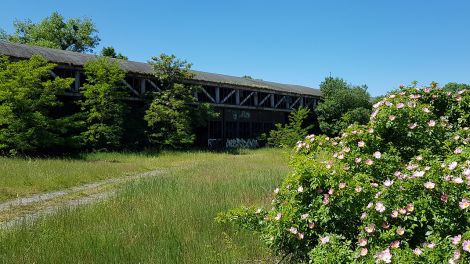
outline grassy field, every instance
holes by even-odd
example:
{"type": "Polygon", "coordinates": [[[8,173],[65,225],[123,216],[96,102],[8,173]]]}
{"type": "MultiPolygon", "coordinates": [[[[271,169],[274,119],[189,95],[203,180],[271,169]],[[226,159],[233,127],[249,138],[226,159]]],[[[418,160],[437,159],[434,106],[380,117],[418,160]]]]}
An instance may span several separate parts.
{"type": "MultiPolygon", "coordinates": [[[[228,226],[216,224],[213,219],[217,213],[241,205],[260,205],[268,203],[272,197],[272,190],[288,172],[288,156],[283,151],[272,149],[262,149],[247,152],[242,155],[221,154],[200,152],[196,153],[167,153],[157,156],[114,154],[91,155],[80,161],[71,160],[31,161],[46,174],[47,170],[39,165],[42,162],[50,163],[50,175],[57,169],[53,164],[66,168],[67,179],[65,186],[78,181],[73,177],[102,178],[158,168],[165,168],[165,173],[153,179],[147,179],[127,185],[112,199],[72,210],[65,209],[54,215],[41,218],[31,226],[20,226],[12,230],[0,231],[0,260],[5,263],[253,263],[266,262],[271,263],[275,261],[268,251],[256,237],[248,233],[237,231],[228,226]],[[104,177],[93,170],[93,165],[98,170],[104,172],[104,177]],[[90,171],[94,176],[85,176],[90,171]],[[77,168],[81,173],[71,171],[77,168]],[[84,164],[83,168],[78,164],[84,164]]],[[[2,160],[1,163],[17,164],[12,166],[28,172],[31,178],[35,174],[33,169],[25,169],[32,163],[24,160],[2,160]]],[[[57,184],[39,185],[41,190],[57,184]]],[[[53,182],[60,182],[60,179],[44,178],[53,182]]],[[[10,175],[20,175],[20,173],[9,171],[10,175]]],[[[4,174],[1,180],[6,182],[4,174]]]]}

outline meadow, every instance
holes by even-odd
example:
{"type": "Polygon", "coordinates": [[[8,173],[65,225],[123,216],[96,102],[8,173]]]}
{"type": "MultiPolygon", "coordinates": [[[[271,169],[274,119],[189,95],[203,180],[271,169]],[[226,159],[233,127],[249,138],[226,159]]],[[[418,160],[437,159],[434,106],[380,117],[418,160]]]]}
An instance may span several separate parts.
{"type": "Polygon", "coordinates": [[[20,225],[8,230],[0,230],[0,261],[4,263],[244,263],[275,262],[276,259],[255,235],[224,225],[215,223],[214,219],[218,212],[242,205],[267,205],[273,197],[272,191],[288,173],[288,153],[277,149],[259,149],[238,154],[201,152],[169,152],[156,155],[112,153],[86,155],[79,160],[1,159],[2,166],[0,180],[1,186],[8,186],[10,192],[6,194],[2,191],[2,199],[16,192],[25,195],[36,192],[54,190],[100,179],[123,176],[160,168],[164,172],[157,177],[144,179],[124,185],[113,198],[96,203],[72,209],[65,208],[53,215],[41,217],[31,225],[20,225]]]}

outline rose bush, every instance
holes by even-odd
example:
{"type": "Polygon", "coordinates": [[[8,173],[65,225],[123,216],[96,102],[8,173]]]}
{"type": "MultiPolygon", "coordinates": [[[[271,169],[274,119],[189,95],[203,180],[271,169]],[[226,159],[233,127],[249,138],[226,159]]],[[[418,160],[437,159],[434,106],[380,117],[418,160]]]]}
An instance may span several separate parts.
{"type": "Polygon", "coordinates": [[[266,243],[287,261],[296,262],[327,263],[470,263],[470,216],[468,211],[470,204],[470,132],[469,128],[470,100],[470,91],[462,90],[454,93],[446,92],[433,84],[429,87],[418,88],[414,85],[391,92],[375,105],[368,124],[364,126],[351,125],[337,138],[310,135],[298,143],[291,160],[292,171],[279,188],[275,190],[271,208],[238,208],[218,216],[218,221],[235,223],[258,232],[266,243]]]}

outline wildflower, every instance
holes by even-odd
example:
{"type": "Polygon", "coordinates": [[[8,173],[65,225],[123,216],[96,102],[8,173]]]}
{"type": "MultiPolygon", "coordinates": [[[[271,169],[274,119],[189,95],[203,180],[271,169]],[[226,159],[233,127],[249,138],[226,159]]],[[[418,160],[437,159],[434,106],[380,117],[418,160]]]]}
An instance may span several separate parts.
{"type": "Polygon", "coordinates": [[[424,176],[425,172],[426,171],[416,171],[413,173],[413,177],[418,177],[416,178],[424,176]]]}
{"type": "Polygon", "coordinates": [[[342,189],[346,188],[346,183],[342,182],[339,183],[339,188],[342,189]]]}
{"type": "Polygon", "coordinates": [[[414,205],[410,203],[410,204],[407,205],[406,208],[409,213],[413,212],[414,210],[414,205]]]}
{"type": "Polygon", "coordinates": [[[398,212],[397,210],[393,210],[391,214],[392,219],[393,218],[397,218],[399,213],[398,212]]]}
{"type": "Polygon", "coordinates": [[[373,153],[373,155],[376,159],[380,159],[381,157],[381,153],[378,151],[377,151],[373,153]]]}
{"type": "Polygon", "coordinates": [[[386,179],[388,180],[384,181],[384,185],[387,187],[391,187],[389,186],[393,185],[394,181],[392,180],[386,179]]]}
{"type": "Polygon", "coordinates": [[[390,224],[387,222],[383,222],[381,226],[383,228],[381,229],[388,230],[390,228],[390,224]]]}
{"type": "Polygon", "coordinates": [[[449,171],[450,170],[454,170],[457,166],[457,162],[453,161],[455,162],[451,162],[448,166],[449,171]]]}
{"type": "Polygon", "coordinates": [[[454,250],[453,257],[450,261],[449,259],[449,262],[450,264],[452,259],[452,263],[458,263],[454,261],[458,261],[459,260],[461,256],[461,252],[458,250],[456,250],[455,252],[454,250]]]}
{"type": "Polygon", "coordinates": [[[367,209],[369,209],[373,206],[373,202],[371,202],[367,205],[367,209]]]}
{"type": "Polygon", "coordinates": [[[358,241],[359,245],[362,247],[366,246],[368,242],[369,241],[365,238],[360,238],[358,241]]]}
{"type": "Polygon", "coordinates": [[[420,161],[424,158],[420,155],[418,155],[417,157],[416,155],[416,160],[420,161]]]}
{"type": "Polygon", "coordinates": [[[328,194],[324,194],[323,203],[325,205],[329,204],[330,199],[329,201],[329,195],[328,194]]]}
{"type": "Polygon", "coordinates": [[[470,201],[465,198],[464,197],[461,201],[460,203],[459,201],[459,206],[461,209],[465,209],[470,206],[470,201]]]}
{"type": "Polygon", "coordinates": [[[463,149],[461,148],[457,148],[454,150],[454,154],[458,154],[462,153],[463,149]]]}
{"type": "Polygon", "coordinates": [[[298,234],[297,232],[297,238],[298,240],[302,240],[304,238],[304,234],[299,232],[298,234]]]}
{"type": "Polygon", "coordinates": [[[425,106],[422,110],[426,113],[430,113],[431,111],[426,107],[425,106]]]}
{"type": "Polygon", "coordinates": [[[468,169],[463,170],[462,174],[468,177],[470,176],[470,169],[466,168],[468,169]]]}
{"type": "Polygon", "coordinates": [[[374,224],[370,224],[365,227],[365,231],[370,234],[375,232],[375,226],[374,224]]]}
{"type": "Polygon", "coordinates": [[[463,179],[459,177],[457,177],[453,179],[453,182],[459,184],[463,183],[463,179]]]}
{"type": "Polygon", "coordinates": [[[464,240],[462,244],[464,252],[465,251],[470,252],[470,240],[464,240]]]}
{"type": "Polygon", "coordinates": [[[363,147],[365,146],[365,142],[363,141],[359,141],[358,143],[358,147],[362,148],[363,147]]]}
{"type": "Polygon", "coordinates": [[[341,160],[344,159],[344,155],[345,154],[341,153],[336,157],[341,160]]]}
{"type": "Polygon", "coordinates": [[[366,248],[361,248],[360,252],[360,256],[364,257],[365,256],[368,254],[368,249],[366,248]]]}
{"type": "Polygon", "coordinates": [[[355,163],[359,163],[363,160],[359,157],[355,158],[355,163]]]}
{"type": "Polygon", "coordinates": [[[416,256],[420,256],[422,254],[422,250],[419,248],[415,248],[413,251],[413,252],[416,256]]]}
{"type": "Polygon", "coordinates": [[[401,236],[405,233],[405,229],[403,227],[399,226],[396,231],[397,234],[401,236]]]}
{"type": "Polygon", "coordinates": [[[435,120],[431,120],[428,122],[428,126],[430,127],[434,127],[436,125],[436,121],[435,120]]]}
{"type": "Polygon", "coordinates": [[[369,134],[373,134],[374,133],[374,129],[373,128],[369,128],[368,131],[369,134]]]}
{"type": "Polygon", "coordinates": [[[433,243],[425,243],[425,246],[429,249],[433,249],[435,246],[435,244],[433,243]]]}
{"type": "Polygon", "coordinates": [[[433,189],[435,188],[435,184],[433,182],[429,181],[425,183],[424,182],[424,187],[427,189],[433,189]]]}
{"type": "Polygon", "coordinates": [[[462,236],[460,235],[456,235],[458,236],[454,236],[452,239],[452,243],[453,245],[457,245],[460,244],[462,236]]]}
{"type": "Polygon", "coordinates": [[[378,199],[382,193],[383,192],[380,192],[376,193],[374,197],[376,198],[374,199],[378,199]]]}
{"type": "Polygon", "coordinates": [[[274,191],[275,194],[279,193],[279,188],[276,188],[274,191]]]}
{"type": "Polygon", "coordinates": [[[447,194],[442,194],[440,198],[441,201],[445,203],[447,203],[448,199],[449,198],[447,194]]]}
{"type": "Polygon", "coordinates": [[[304,188],[301,186],[299,186],[297,190],[299,193],[303,192],[304,188]]]}
{"type": "Polygon", "coordinates": [[[368,159],[365,161],[366,165],[370,165],[369,166],[373,164],[375,162],[373,160],[369,159],[368,159]]]}
{"type": "Polygon", "coordinates": [[[314,229],[315,227],[315,223],[314,222],[310,222],[308,225],[309,230],[310,229],[314,229]]]}
{"type": "Polygon", "coordinates": [[[417,127],[417,123],[411,123],[413,124],[409,124],[408,127],[413,130],[414,129],[417,127]]]}
{"type": "Polygon", "coordinates": [[[329,196],[330,195],[333,195],[334,191],[333,187],[332,189],[331,187],[328,191],[329,196]]]}
{"type": "Polygon", "coordinates": [[[356,192],[358,193],[362,191],[362,187],[360,186],[356,186],[355,189],[356,192]]]}
{"type": "Polygon", "coordinates": [[[275,216],[275,220],[278,221],[281,219],[282,214],[280,213],[279,213],[275,216]]]}
{"type": "Polygon", "coordinates": [[[392,115],[390,115],[389,118],[390,121],[394,121],[396,118],[396,116],[392,115]]]}
{"type": "Polygon", "coordinates": [[[371,185],[371,187],[377,188],[379,186],[378,183],[373,182],[369,184],[371,185]]]}
{"type": "Polygon", "coordinates": [[[405,105],[402,103],[398,103],[396,106],[397,109],[400,109],[404,107],[405,105]]]}
{"type": "Polygon", "coordinates": [[[382,261],[386,263],[391,263],[392,259],[392,255],[390,253],[390,248],[389,250],[388,248],[383,251],[377,254],[376,257],[377,258],[382,261]]]}
{"type": "Polygon", "coordinates": [[[407,212],[408,211],[404,208],[400,208],[399,211],[399,213],[405,215],[407,212]]]}
{"type": "Polygon", "coordinates": [[[363,220],[365,220],[367,217],[367,213],[365,212],[364,211],[361,215],[360,219],[363,220]]]}
{"type": "Polygon", "coordinates": [[[260,208],[259,208],[254,212],[257,214],[261,213],[262,209],[260,208]]]}
{"type": "Polygon", "coordinates": [[[390,247],[393,249],[399,248],[400,244],[400,241],[396,240],[394,241],[390,244],[390,247]]]}
{"type": "Polygon", "coordinates": [[[328,236],[324,237],[321,237],[320,240],[322,244],[325,244],[329,242],[330,240],[328,236]]]}
{"type": "Polygon", "coordinates": [[[309,214],[307,213],[301,215],[301,219],[304,220],[308,218],[309,214]]]}
{"type": "Polygon", "coordinates": [[[294,235],[298,233],[298,232],[297,228],[293,227],[292,226],[289,230],[290,233],[294,234],[294,235]]]}

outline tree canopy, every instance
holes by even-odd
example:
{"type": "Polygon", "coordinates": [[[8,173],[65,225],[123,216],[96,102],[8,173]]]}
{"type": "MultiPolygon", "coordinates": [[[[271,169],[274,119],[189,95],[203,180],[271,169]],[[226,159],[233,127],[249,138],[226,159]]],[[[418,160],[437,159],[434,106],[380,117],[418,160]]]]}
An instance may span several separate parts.
{"type": "Polygon", "coordinates": [[[110,46],[108,47],[103,47],[101,51],[101,56],[102,56],[119,59],[126,60],[128,60],[128,57],[123,55],[124,54],[118,53],[116,52],[114,48],[115,47],[110,46]]]}
{"type": "Polygon", "coordinates": [[[95,47],[99,44],[100,39],[97,35],[98,31],[95,26],[92,20],[88,18],[73,18],[65,20],[63,16],[57,12],[53,12],[50,16],[45,18],[38,23],[34,23],[30,20],[15,20],[13,25],[16,31],[12,34],[3,33],[3,38],[9,41],[25,44],[29,44],[51,48],[53,48],[78,52],[92,52],[95,47]]]}
{"type": "Polygon", "coordinates": [[[364,124],[368,121],[371,108],[370,96],[365,85],[359,86],[354,86],[339,78],[328,77],[321,83],[320,88],[323,101],[317,106],[316,111],[320,127],[323,132],[329,135],[336,135],[343,129],[353,123],[364,124]]]}

